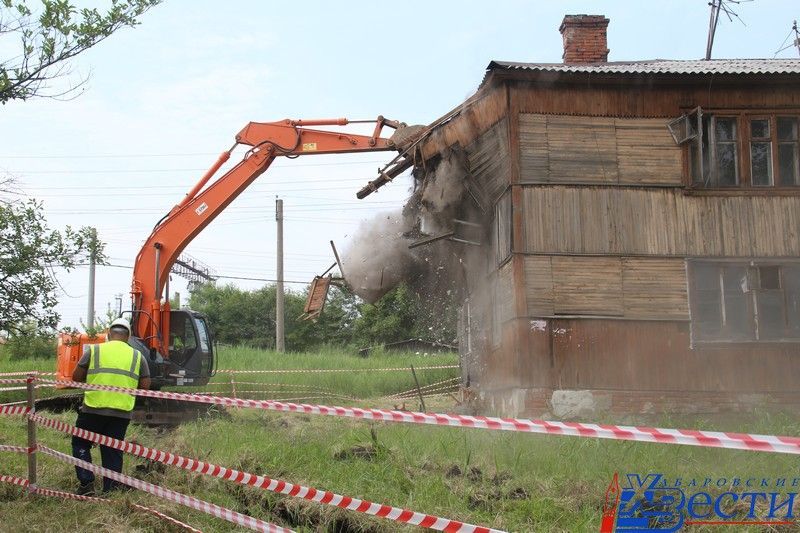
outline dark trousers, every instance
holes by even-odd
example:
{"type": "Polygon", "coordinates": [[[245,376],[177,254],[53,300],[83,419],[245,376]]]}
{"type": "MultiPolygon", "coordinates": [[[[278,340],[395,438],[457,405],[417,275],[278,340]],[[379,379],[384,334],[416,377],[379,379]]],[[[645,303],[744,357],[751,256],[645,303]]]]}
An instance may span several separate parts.
{"type": "MultiPolygon", "coordinates": [[[[130,420],[119,417],[80,412],[76,422],[76,427],[117,439],[123,440],[130,420]]],[[[116,472],[122,472],[123,458],[123,452],[101,445],[100,452],[103,467],[116,472]]],[[[90,450],[94,443],[73,435],[72,440],[72,453],[74,457],[92,463],[90,450]]],[[[92,483],[95,478],[94,473],[85,469],[75,466],[77,477],[81,484],[92,483]]],[[[120,484],[114,480],[103,477],[103,491],[110,491],[120,484]]]]}

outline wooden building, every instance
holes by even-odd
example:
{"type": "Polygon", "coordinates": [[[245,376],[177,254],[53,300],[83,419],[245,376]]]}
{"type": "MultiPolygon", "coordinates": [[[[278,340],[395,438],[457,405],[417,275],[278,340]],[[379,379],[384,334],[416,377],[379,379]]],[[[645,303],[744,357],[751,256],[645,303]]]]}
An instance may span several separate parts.
{"type": "Polygon", "coordinates": [[[507,415],[585,416],[599,412],[633,413],[746,411],[759,408],[800,409],[800,59],[608,62],[604,16],[566,16],[562,25],[564,64],[492,62],[477,93],[438,123],[420,146],[424,159],[457,148],[466,154],[470,179],[490,202],[490,246],[485,247],[485,295],[471,295],[463,305],[460,345],[466,382],[482,412],[507,415]]]}

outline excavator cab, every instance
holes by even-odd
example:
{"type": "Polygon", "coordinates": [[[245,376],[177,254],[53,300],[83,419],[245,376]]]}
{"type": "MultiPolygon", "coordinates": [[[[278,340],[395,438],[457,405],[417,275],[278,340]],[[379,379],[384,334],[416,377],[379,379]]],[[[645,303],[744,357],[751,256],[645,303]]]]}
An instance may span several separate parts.
{"type": "MultiPolygon", "coordinates": [[[[153,389],[173,385],[205,385],[214,374],[216,369],[216,360],[213,348],[213,339],[206,317],[202,314],[188,309],[170,310],[170,325],[168,354],[160,354],[150,349],[142,339],[134,336],[129,339],[129,344],[144,354],[150,354],[145,358],[149,367],[153,389]]],[[[61,333],[58,338],[57,369],[57,379],[70,380],[85,345],[105,342],[106,336],[104,332],[93,336],[76,333],[61,333]]]]}
{"type": "Polygon", "coordinates": [[[168,384],[186,385],[206,385],[215,370],[215,359],[213,351],[213,341],[206,317],[200,313],[185,309],[170,311],[168,357],[163,363],[168,366],[166,373],[168,384]]]}

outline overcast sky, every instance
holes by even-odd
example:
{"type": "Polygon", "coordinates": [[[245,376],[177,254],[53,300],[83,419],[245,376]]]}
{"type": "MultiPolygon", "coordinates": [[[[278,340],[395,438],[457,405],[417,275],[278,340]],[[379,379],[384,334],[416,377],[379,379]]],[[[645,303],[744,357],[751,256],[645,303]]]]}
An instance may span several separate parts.
{"type": "MultiPolygon", "coordinates": [[[[79,97],[71,101],[33,100],[0,106],[0,172],[16,177],[20,192],[43,201],[51,227],[95,225],[114,266],[98,268],[96,308],[100,315],[120,292],[128,302],[131,270],[135,256],[156,221],[175,204],[249,121],[328,117],[373,118],[380,114],[409,123],[427,124],[458,105],[475,91],[490,60],[561,62],[559,26],[564,14],[604,14],[611,19],[608,31],[611,61],[663,58],[696,60],[705,54],[709,9],[707,0],[632,1],[405,1],[396,3],[357,1],[320,1],[289,2],[168,0],[142,17],[140,27],[122,30],[75,61],[76,74],[92,76],[79,97]]],[[[382,211],[400,207],[408,194],[410,179],[402,178],[361,202],[354,195],[391,153],[280,159],[191,244],[186,251],[224,276],[275,278],[274,196],[285,199],[286,280],[306,282],[331,264],[330,239],[344,249],[361,222],[382,211]]],[[[744,23],[721,18],[714,49],[714,58],[771,58],[787,36],[793,20],[800,17],[798,0],[755,0],[735,7],[744,23]]],[[[87,269],[60,275],[62,325],[78,326],[86,316],[87,269]]],[[[260,287],[260,281],[226,280],[246,288],[260,287]]],[[[186,294],[185,283],[173,275],[172,288],[186,294]]],[[[777,57],[798,57],[797,49],[787,49],[777,57]]]]}

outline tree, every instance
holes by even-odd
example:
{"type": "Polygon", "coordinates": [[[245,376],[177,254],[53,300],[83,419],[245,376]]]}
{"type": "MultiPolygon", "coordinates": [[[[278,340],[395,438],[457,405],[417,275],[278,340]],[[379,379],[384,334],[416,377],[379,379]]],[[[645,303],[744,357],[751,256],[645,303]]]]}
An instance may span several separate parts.
{"type": "Polygon", "coordinates": [[[93,228],[84,227],[76,231],[68,226],[63,232],[48,229],[40,204],[32,200],[25,203],[0,203],[0,331],[11,335],[24,333],[32,327],[37,330],[54,330],[60,317],[55,311],[57,280],[53,269],[60,268],[70,270],[93,253],[98,264],[104,263],[103,245],[97,238],[93,228]]]}
{"type": "Polygon", "coordinates": [[[8,59],[0,60],[0,104],[16,99],[25,100],[32,97],[66,97],[71,95],[85,82],[85,78],[72,83],[65,89],[51,93],[51,81],[71,76],[70,60],[104,40],[122,27],[138,25],[138,17],[163,0],[111,0],[109,8],[104,11],[93,8],[78,9],[69,0],[41,0],[41,11],[35,11],[29,7],[27,0],[0,0],[0,38],[6,37],[5,49],[12,48],[7,39],[18,38],[18,52],[10,54],[8,59]]]}
{"type": "MultiPolygon", "coordinates": [[[[267,285],[257,290],[247,291],[232,285],[216,286],[212,284],[202,284],[193,289],[189,302],[189,307],[208,316],[216,341],[228,344],[242,344],[271,349],[275,346],[276,289],[274,285],[267,285]]],[[[335,288],[331,292],[325,311],[316,322],[300,320],[307,294],[289,291],[285,296],[285,323],[286,346],[289,351],[304,351],[324,344],[347,345],[352,343],[353,323],[358,318],[357,297],[335,288]]]]}

